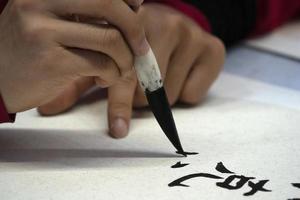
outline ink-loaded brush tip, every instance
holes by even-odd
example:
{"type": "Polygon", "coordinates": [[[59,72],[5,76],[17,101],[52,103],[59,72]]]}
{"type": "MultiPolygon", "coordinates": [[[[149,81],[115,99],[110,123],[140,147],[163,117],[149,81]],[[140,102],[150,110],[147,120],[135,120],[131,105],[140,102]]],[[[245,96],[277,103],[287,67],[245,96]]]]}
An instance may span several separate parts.
{"type": "Polygon", "coordinates": [[[183,155],[181,156],[187,157],[187,154],[183,151],[176,151],[176,154],[183,155]]]}
{"type": "Polygon", "coordinates": [[[176,149],[180,154],[185,155],[185,153],[183,149],[180,141],[175,123],[170,107],[165,91],[163,87],[160,88],[152,92],[148,91],[146,91],[146,96],[150,107],[155,117],[163,131],[167,137],[176,149]]]}

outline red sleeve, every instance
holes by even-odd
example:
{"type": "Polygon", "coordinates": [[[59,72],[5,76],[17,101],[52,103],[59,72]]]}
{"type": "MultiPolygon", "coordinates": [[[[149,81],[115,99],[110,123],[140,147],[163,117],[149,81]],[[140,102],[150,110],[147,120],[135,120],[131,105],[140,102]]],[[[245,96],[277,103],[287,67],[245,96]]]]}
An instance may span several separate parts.
{"type": "Polygon", "coordinates": [[[256,35],[265,33],[271,31],[285,23],[295,18],[300,16],[300,0],[257,0],[257,16],[256,23],[253,34],[251,35],[256,35]]]}
{"type": "Polygon", "coordinates": [[[13,114],[9,114],[6,109],[5,106],[4,102],[3,101],[1,95],[0,96],[0,123],[10,122],[14,122],[15,120],[15,116],[17,115],[13,114]]]}
{"type": "Polygon", "coordinates": [[[183,2],[180,0],[147,0],[144,2],[156,2],[165,4],[170,6],[178,10],[195,20],[202,28],[208,32],[211,32],[211,27],[209,22],[203,13],[201,13],[198,9],[191,5],[183,2]]]}
{"type": "MultiPolygon", "coordinates": [[[[9,114],[6,109],[5,105],[2,99],[1,94],[0,97],[0,123],[9,122],[14,122],[15,120],[15,114],[9,114]]],[[[7,0],[0,0],[0,13],[1,13],[5,6],[7,2],[7,0]]]]}
{"type": "Polygon", "coordinates": [[[1,13],[7,3],[8,0],[0,0],[0,13],[1,13]]]}
{"type": "MultiPolygon", "coordinates": [[[[254,26],[249,33],[250,36],[254,36],[266,33],[271,31],[289,21],[296,18],[296,17],[300,17],[300,0],[255,0],[257,5],[256,12],[256,17],[254,26]]],[[[166,4],[184,13],[192,18],[196,21],[205,29],[211,33],[211,26],[209,21],[196,5],[198,5],[197,0],[189,1],[191,3],[185,3],[181,0],[148,0],[148,2],[157,2],[166,4]]],[[[235,17],[241,17],[240,15],[235,17]]]]}

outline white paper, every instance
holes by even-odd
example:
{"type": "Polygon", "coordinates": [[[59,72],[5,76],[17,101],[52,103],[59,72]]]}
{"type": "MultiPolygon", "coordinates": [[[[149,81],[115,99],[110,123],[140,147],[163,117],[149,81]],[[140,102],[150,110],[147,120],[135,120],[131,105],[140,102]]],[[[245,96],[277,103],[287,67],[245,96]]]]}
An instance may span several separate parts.
{"type": "Polygon", "coordinates": [[[300,22],[296,20],[296,22],[291,23],[284,26],[267,35],[260,38],[251,40],[247,42],[247,44],[253,47],[283,55],[299,60],[300,60],[300,22]]]}
{"type": "Polygon", "coordinates": [[[199,152],[198,155],[185,158],[179,157],[175,154],[173,148],[150,113],[144,113],[132,121],[130,136],[122,140],[115,140],[108,137],[106,133],[106,102],[102,101],[80,106],[65,114],[57,117],[45,118],[39,117],[34,110],[18,115],[18,123],[11,125],[1,125],[0,132],[0,191],[1,199],[10,200],[70,199],[74,200],[91,199],[142,199],[178,200],[211,199],[283,199],[300,197],[300,190],[290,184],[300,182],[300,96],[299,92],[265,84],[223,73],[212,89],[206,101],[201,105],[195,108],[174,108],[174,115],[183,145],[186,150],[199,152]],[[184,182],[191,187],[168,187],[169,183],[180,177],[194,173],[211,173],[225,178],[231,176],[214,170],[218,162],[222,162],[230,170],[240,175],[257,177],[252,182],[269,179],[264,187],[273,192],[258,192],[249,198],[242,195],[250,190],[247,182],[242,188],[235,190],[229,190],[216,186],[216,182],[225,181],[206,178],[196,178],[184,182]],[[169,168],[179,161],[190,164],[182,168],[175,169],[169,168]]]}

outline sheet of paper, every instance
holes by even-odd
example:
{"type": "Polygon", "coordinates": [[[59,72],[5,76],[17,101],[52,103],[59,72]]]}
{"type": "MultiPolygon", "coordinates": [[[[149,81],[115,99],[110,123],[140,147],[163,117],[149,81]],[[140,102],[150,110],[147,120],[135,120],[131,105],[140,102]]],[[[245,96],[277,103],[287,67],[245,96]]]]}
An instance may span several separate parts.
{"type": "Polygon", "coordinates": [[[196,108],[175,108],[174,114],[183,145],[187,151],[194,151],[200,154],[185,158],[177,156],[150,113],[135,113],[140,116],[132,121],[130,137],[122,140],[113,140],[106,135],[106,102],[102,101],[80,106],[62,116],[47,118],[41,118],[32,110],[19,115],[17,124],[0,126],[0,189],[1,199],[10,200],[70,199],[74,200],[91,199],[103,199],[107,200],[120,199],[162,200],[203,199],[284,199],[300,197],[300,190],[295,183],[300,183],[300,133],[300,92],[273,86],[223,73],[204,103],[196,108]],[[184,166],[180,168],[170,168],[177,163],[184,166]],[[179,186],[183,184],[190,187],[179,186]]]}
{"type": "Polygon", "coordinates": [[[269,51],[286,56],[299,60],[300,60],[300,40],[299,42],[300,34],[300,22],[298,21],[288,24],[269,34],[260,38],[248,41],[247,44],[253,47],[264,50],[269,51]]]}

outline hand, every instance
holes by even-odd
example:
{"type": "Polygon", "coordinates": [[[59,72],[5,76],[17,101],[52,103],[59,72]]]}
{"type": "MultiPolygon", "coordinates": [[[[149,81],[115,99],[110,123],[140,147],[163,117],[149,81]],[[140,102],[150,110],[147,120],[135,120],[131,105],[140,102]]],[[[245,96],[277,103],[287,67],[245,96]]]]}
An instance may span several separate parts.
{"type": "MultiPolygon", "coordinates": [[[[164,80],[166,91],[171,105],[180,102],[192,105],[199,103],[205,96],[209,88],[217,77],[223,65],[225,54],[224,46],[219,39],[202,30],[194,21],[184,15],[173,9],[159,4],[147,4],[142,6],[138,13],[143,22],[148,40],[157,58],[164,80]]],[[[142,107],[147,106],[147,101],[142,91],[138,85],[135,73],[131,75],[119,80],[118,83],[108,88],[108,114],[110,133],[112,137],[121,138],[127,136],[132,112],[132,106],[137,107],[142,107]]],[[[71,87],[78,88],[71,90],[71,89],[64,93],[51,103],[40,108],[40,111],[45,114],[55,114],[68,108],[75,103],[80,95],[90,87],[87,83],[76,83],[71,87]],[[69,102],[64,104],[61,102],[69,102]]]]}
{"type": "Polygon", "coordinates": [[[31,0],[14,0],[9,2],[0,17],[0,92],[9,113],[14,113],[30,109],[44,104],[55,98],[72,83],[81,79],[86,80],[90,77],[96,77],[98,84],[111,85],[118,79],[132,73],[134,55],[142,55],[148,52],[149,47],[145,37],[143,26],[137,15],[129,6],[137,7],[141,4],[141,0],[112,1],[108,0],[73,0],[71,4],[65,0],[49,0],[45,1],[31,0]],[[69,20],[71,13],[78,16],[87,17],[108,22],[110,25],[104,24],[98,25],[76,22],[69,20]]]}

